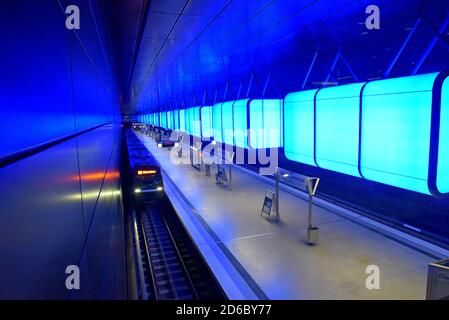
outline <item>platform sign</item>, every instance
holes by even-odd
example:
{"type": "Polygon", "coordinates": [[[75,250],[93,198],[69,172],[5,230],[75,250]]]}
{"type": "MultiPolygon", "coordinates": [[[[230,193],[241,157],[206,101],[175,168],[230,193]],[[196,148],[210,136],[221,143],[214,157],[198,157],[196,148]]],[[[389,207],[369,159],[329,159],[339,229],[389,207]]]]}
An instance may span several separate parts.
{"type": "Polygon", "coordinates": [[[273,208],[273,204],[275,199],[275,193],[274,193],[270,191],[266,191],[266,192],[260,216],[261,215],[265,214],[269,216],[270,216],[273,208]]]}

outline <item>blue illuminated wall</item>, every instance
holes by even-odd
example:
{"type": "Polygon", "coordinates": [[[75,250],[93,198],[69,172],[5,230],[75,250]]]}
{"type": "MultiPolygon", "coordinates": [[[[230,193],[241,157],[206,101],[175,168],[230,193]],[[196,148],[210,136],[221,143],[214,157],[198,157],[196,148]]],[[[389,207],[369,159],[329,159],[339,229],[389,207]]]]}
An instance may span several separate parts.
{"type": "Polygon", "coordinates": [[[0,168],[0,299],[126,299],[124,231],[119,168],[120,162],[120,113],[118,96],[111,71],[100,12],[96,1],[59,1],[64,8],[70,4],[78,5],[82,14],[82,28],[76,34],[65,27],[66,17],[58,1],[0,1],[0,31],[3,47],[0,51],[0,158],[16,155],[22,151],[90,129],[94,129],[0,168]],[[81,274],[81,289],[76,292],[67,290],[65,268],[69,265],[79,265],[81,274]]]}

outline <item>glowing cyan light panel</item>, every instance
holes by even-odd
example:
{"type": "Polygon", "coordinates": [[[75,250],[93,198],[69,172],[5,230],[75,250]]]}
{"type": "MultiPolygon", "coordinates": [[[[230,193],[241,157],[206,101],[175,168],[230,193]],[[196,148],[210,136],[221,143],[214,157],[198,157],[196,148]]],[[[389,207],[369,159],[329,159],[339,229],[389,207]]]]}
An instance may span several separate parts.
{"type": "Polygon", "coordinates": [[[172,111],[168,111],[167,114],[167,128],[169,129],[173,129],[173,125],[172,122],[173,116],[172,111]]]}
{"type": "Polygon", "coordinates": [[[327,169],[359,177],[358,166],[360,98],[361,91],[365,83],[350,84],[321,89],[316,96],[316,161],[318,166],[327,169]]]}
{"type": "Polygon", "coordinates": [[[213,131],[214,136],[214,140],[219,142],[223,142],[222,131],[222,124],[221,107],[223,103],[217,103],[213,106],[212,111],[213,131]]]}
{"type": "Polygon", "coordinates": [[[250,108],[250,146],[255,149],[266,148],[277,148],[282,146],[283,125],[282,124],[282,99],[257,99],[255,100],[251,100],[249,110],[250,108]]]}
{"type": "Polygon", "coordinates": [[[161,112],[160,115],[161,123],[160,121],[160,126],[163,128],[167,128],[167,112],[161,112]]]}
{"type": "Polygon", "coordinates": [[[185,132],[189,134],[191,134],[191,121],[192,123],[191,114],[191,108],[187,108],[186,110],[185,108],[185,132]]]}
{"type": "Polygon", "coordinates": [[[205,138],[205,140],[209,140],[213,135],[212,130],[212,107],[210,106],[203,106],[201,109],[201,128],[202,138],[205,138]]]}
{"type": "Polygon", "coordinates": [[[247,133],[248,135],[247,110],[247,105],[250,99],[246,99],[242,100],[238,100],[234,102],[233,109],[234,110],[233,115],[234,139],[236,146],[242,148],[248,148],[248,140],[247,133]]]}
{"type": "Polygon", "coordinates": [[[221,115],[222,113],[222,128],[223,142],[229,145],[234,145],[234,141],[233,120],[233,107],[234,101],[228,101],[223,103],[221,108],[222,110],[221,115]]]}
{"type": "Polygon", "coordinates": [[[180,111],[179,109],[179,130],[182,132],[186,132],[186,122],[185,124],[186,117],[185,113],[186,115],[185,109],[181,109],[180,111]]]}
{"type": "Polygon", "coordinates": [[[173,119],[174,117],[173,126],[173,130],[179,130],[179,110],[174,110],[173,113],[173,119]]]}
{"type": "Polygon", "coordinates": [[[441,107],[440,122],[439,143],[438,154],[437,177],[437,188],[440,193],[449,193],[449,78],[446,78],[443,83],[441,95],[441,107]]]}
{"type": "Polygon", "coordinates": [[[432,87],[437,74],[430,74],[369,82],[365,87],[362,99],[362,126],[361,149],[361,173],[367,179],[394,186],[423,193],[429,194],[427,183],[428,177],[429,152],[430,146],[430,132],[432,101],[432,87]]]}
{"type": "Polygon", "coordinates": [[[201,135],[201,131],[200,112],[200,107],[193,107],[195,108],[191,108],[191,133],[193,136],[200,137],[201,135]]]}
{"type": "Polygon", "coordinates": [[[306,91],[296,92],[287,95],[284,100],[284,148],[286,157],[290,160],[306,164],[315,166],[314,157],[314,98],[317,90],[310,90],[306,91]]]}

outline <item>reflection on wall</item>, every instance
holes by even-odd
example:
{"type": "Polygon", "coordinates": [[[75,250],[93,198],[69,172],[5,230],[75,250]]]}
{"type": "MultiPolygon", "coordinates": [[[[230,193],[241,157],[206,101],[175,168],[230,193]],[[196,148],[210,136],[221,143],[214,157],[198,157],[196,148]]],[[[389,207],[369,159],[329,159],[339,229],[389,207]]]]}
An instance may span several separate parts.
{"type": "Polygon", "coordinates": [[[1,168],[0,173],[0,297],[10,299],[123,298],[125,293],[123,262],[124,256],[119,164],[120,126],[111,123],[120,115],[116,89],[113,82],[96,1],[69,1],[79,6],[82,13],[82,29],[76,32],[65,29],[65,13],[59,4],[68,6],[68,1],[0,1],[0,33],[5,46],[14,50],[1,50],[0,55],[0,111],[0,159],[86,130],[95,129],[1,168]],[[66,276],[65,271],[68,264],[81,267],[81,290],[76,292],[67,290],[65,284],[66,276]]]}

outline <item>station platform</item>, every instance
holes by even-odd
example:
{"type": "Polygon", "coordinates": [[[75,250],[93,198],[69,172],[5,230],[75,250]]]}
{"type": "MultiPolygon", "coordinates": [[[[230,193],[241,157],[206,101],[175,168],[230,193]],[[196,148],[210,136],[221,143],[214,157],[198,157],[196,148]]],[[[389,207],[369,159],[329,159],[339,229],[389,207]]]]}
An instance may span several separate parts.
{"type": "MultiPolygon", "coordinates": [[[[232,191],[215,183],[213,170],[209,178],[188,164],[175,164],[170,159],[170,150],[158,148],[153,139],[140,133],[136,133],[143,143],[159,162],[163,168],[165,190],[180,218],[208,264],[230,299],[425,299],[427,279],[427,265],[440,257],[449,256],[449,252],[420,240],[318,199],[314,205],[314,225],[320,228],[320,238],[318,244],[311,246],[306,243],[307,215],[308,203],[303,195],[283,190],[280,197],[280,222],[260,216],[263,201],[266,190],[275,190],[271,182],[247,170],[233,164],[232,173],[232,191]],[[380,271],[380,290],[367,290],[365,283],[368,276],[365,269],[370,265],[378,266],[380,271]]],[[[186,151],[182,157],[187,157],[186,151]]]]}

